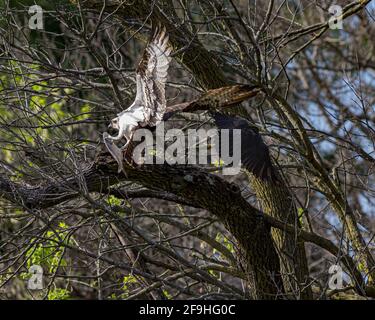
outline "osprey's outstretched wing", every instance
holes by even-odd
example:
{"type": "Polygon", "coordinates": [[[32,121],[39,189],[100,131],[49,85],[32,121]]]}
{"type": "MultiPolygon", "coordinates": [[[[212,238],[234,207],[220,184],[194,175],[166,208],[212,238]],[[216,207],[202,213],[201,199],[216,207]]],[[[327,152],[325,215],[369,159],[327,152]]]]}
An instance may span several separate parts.
{"type": "Polygon", "coordinates": [[[251,85],[233,85],[209,90],[203,94],[197,99],[191,102],[191,105],[183,111],[190,112],[201,110],[212,110],[218,109],[224,107],[230,107],[240,103],[249,98],[256,96],[261,90],[259,86],[251,85]]]}
{"type": "Polygon", "coordinates": [[[160,121],[162,120],[166,108],[165,85],[167,77],[167,72],[171,58],[169,57],[172,50],[168,43],[169,38],[165,28],[157,27],[154,32],[145,50],[137,69],[136,81],[137,85],[136,105],[140,105],[143,107],[144,117],[144,123],[140,124],[143,126],[147,125],[154,126],[160,121]]]}
{"type": "Polygon", "coordinates": [[[179,111],[188,112],[192,112],[200,110],[209,110],[213,111],[222,108],[231,107],[257,95],[261,90],[259,86],[253,85],[239,84],[241,85],[232,85],[209,90],[204,93],[197,98],[191,101],[170,106],[166,107],[166,112],[163,119],[165,121],[169,119],[172,115],[179,111]]]}

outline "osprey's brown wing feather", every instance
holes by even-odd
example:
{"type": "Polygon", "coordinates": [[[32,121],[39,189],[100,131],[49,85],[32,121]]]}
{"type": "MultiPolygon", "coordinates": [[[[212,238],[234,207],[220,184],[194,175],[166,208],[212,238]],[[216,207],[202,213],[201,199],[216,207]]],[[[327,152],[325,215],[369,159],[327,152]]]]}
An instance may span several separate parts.
{"type": "Polygon", "coordinates": [[[167,77],[167,72],[171,58],[170,59],[171,48],[168,43],[169,38],[165,28],[159,26],[155,30],[145,50],[137,69],[137,94],[136,99],[143,107],[145,118],[145,122],[143,125],[155,126],[163,117],[166,108],[165,85],[167,77]]]}
{"type": "Polygon", "coordinates": [[[247,85],[233,85],[210,90],[201,95],[199,98],[192,102],[190,106],[183,111],[190,112],[201,110],[214,110],[223,107],[229,107],[240,103],[245,100],[255,96],[260,92],[259,86],[247,85]]]}
{"type": "Polygon", "coordinates": [[[253,85],[247,85],[232,85],[209,90],[201,95],[197,98],[191,101],[170,106],[167,107],[166,110],[168,112],[167,119],[174,113],[179,111],[188,112],[192,112],[200,110],[208,110],[215,111],[213,110],[226,107],[230,107],[240,103],[248,99],[257,95],[261,90],[259,86],[253,85]]]}

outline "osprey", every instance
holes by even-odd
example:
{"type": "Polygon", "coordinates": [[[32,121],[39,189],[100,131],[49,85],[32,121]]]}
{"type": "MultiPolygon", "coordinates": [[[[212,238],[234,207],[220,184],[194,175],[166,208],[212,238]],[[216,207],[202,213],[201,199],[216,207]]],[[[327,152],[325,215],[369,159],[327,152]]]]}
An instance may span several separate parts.
{"type": "Polygon", "coordinates": [[[134,133],[139,127],[152,126],[156,126],[163,118],[166,109],[165,86],[167,75],[167,71],[171,60],[170,55],[172,49],[168,42],[169,38],[165,28],[157,27],[144,52],[143,56],[136,70],[136,96],[134,101],[129,108],[121,112],[111,122],[109,126],[118,130],[117,136],[110,136],[106,131],[103,135],[104,141],[107,148],[118,163],[120,172],[123,167],[123,151],[125,151],[132,139],[134,133]],[[120,150],[112,142],[121,140],[123,137],[127,140],[125,145],[120,150]]]}
{"type": "Polygon", "coordinates": [[[105,145],[118,164],[119,172],[123,171],[124,153],[129,145],[136,130],[141,127],[154,127],[163,120],[166,121],[178,111],[191,112],[202,110],[214,111],[213,115],[216,125],[219,129],[241,129],[241,159],[243,166],[257,177],[263,180],[278,181],[277,176],[271,161],[268,148],[264,143],[256,128],[251,127],[246,120],[221,114],[217,110],[224,107],[228,107],[236,105],[247,99],[256,95],[262,90],[258,85],[235,85],[209,90],[197,98],[191,101],[167,107],[166,106],[165,87],[170,59],[171,48],[168,42],[169,38],[165,29],[159,26],[154,32],[145,49],[141,60],[136,70],[136,98],[129,108],[118,114],[116,118],[112,119],[109,127],[119,130],[117,136],[110,136],[106,131],[103,135],[105,145]],[[125,145],[120,149],[113,143],[122,139],[123,137],[127,140],[125,145]]]}

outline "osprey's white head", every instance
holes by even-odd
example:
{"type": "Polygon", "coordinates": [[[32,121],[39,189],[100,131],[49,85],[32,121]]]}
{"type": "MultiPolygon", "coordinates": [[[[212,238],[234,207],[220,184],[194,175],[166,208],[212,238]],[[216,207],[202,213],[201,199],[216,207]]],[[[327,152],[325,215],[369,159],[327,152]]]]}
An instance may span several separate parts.
{"type": "Polygon", "coordinates": [[[115,117],[117,118],[112,119],[108,127],[111,128],[119,130],[120,129],[119,124],[119,117],[115,117]]]}

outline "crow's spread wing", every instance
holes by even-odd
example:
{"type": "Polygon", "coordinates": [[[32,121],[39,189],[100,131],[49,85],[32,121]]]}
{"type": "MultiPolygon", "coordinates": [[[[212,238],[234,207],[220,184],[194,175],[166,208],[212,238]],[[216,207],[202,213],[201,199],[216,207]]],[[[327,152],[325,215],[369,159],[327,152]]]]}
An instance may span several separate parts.
{"type": "MultiPolygon", "coordinates": [[[[229,129],[229,153],[232,154],[233,150],[233,129],[241,129],[241,157],[242,167],[243,167],[257,177],[263,180],[267,180],[276,182],[278,179],[270,157],[268,146],[263,141],[261,136],[256,128],[251,127],[247,121],[238,117],[231,117],[216,112],[213,117],[218,128],[221,129],[229,129]]],[[[220,145],[219,146],[219,154],[221,154],[220,145]]]]}

